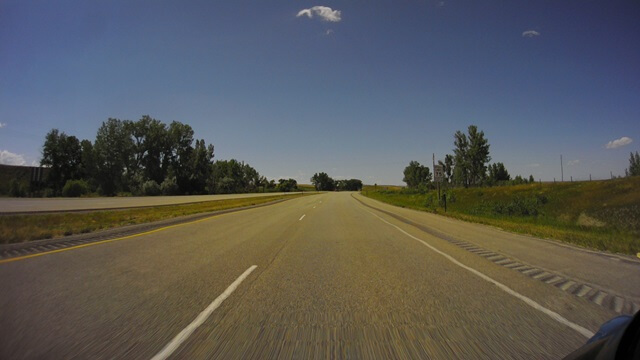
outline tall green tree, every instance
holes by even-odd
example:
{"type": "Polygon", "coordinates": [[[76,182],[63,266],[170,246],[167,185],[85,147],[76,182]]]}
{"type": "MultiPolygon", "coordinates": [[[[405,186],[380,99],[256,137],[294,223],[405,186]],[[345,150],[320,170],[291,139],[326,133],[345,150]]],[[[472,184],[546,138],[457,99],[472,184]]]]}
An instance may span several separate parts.
{"type": "Polygon", "coordinates": [[[335,188],[335,181],[324,172],[320,172],[313,175],[310,180],[315,187],[316,191],[333,191],[335,188]]]}
{"type": "Polygon", "coordinates": [[[207,146],[202,138],[201,140],[196,140],[196,144],[191,156],[190,166],[190,185],[189,194],[202,194],[206,192],[207,181],[212,175],[212,167],[214,155],[214,147],[211,143],[207,146]]]}
{"type": "Polygon", "coordinates": [[[147,115],[143,115],[141,119],[135,122],[125,122],[133,141],[133,157],[134,167],[141,172],[145,180],[152,180],[160,184],[165,178],[167,174],[169,164],[164,160],[166,155],[170,152],[168,138],[168,133],[167,126],[159,120],[154,119],[147,115]]]}
{"type": "Polygon", "coordinates": [[[494,185],[509,181],[511,177],[503,163],[499,162],[488,166],[488,177],[487,181],[489,185],[494,185]]]}
{"type": "Polygon", "coordinates": [[[468,126],[468,135],[458,131],[454,134],[454,161],[455,165],[454,172],[454,179],[457,184],[467,187],[481,185],[486,177],[487,169],[486,165],[492,159],[489,155],[489,144],[485,136],[483,131],[479,131],[475,125],[468,126]]]}
{"type": "Polygon", "coordinates": [[[635,156],[633,152],[630,153],[629,166],[627,170],[627,174],[630,176],[640,176],[640,156],[638,152],[636,151],[635,156]]]}
{"type": "Polygon", "coordinates": [[[429,167],[423,166],[417,161],[411,161],[408,166],[403,171],[404,176],[403,180],[409,188],[416,188],[422,186],[426,186],[430,184],[432,177],[429,167]]]}
{"type": "Polygon", "coordinates": [[[279,179],[278,181],[277,190],[281,192],[290,192],[298,190],[297,185],[297,181],[294,179],[288,178],[290,179],[279,179]]]}
{"type": "Polygon", "coordinates": [[[97,173],[97,166],[96,157],[93,145],[90,140],[81,140],[80,147],[81,145],[81,156],[80,177],[88,182],[92,187],[91,191],[95,190],[97,173]]]}
{"type": "Polygon", "coordinates": [[[361,190],[363,185],[361,180],[357,179],[347,179],[343,180],[340,180],[336,181],[336,189],[339,191],[357,191],[361,190]]]}
{"type": "Polygon", "coordinates": [[[169,125],[168,132],[168,144],[165,156],[166,161],[171,170],[170,171],[175,178],[179,187],[183,193],[189,192],[191,177],[190,161],[192,156],[193,148],[193,138],[194,132],[190,125],[175,121],[169,125]]]}
{"type": "Polygon", "coordinates": [[[108,195],[114,195],[119,191],[123,191],[127,189],[126,178],[127,173],[131,173],[131,167],[134,145],[127,127],[124,122],[118,119],[110,118],[105,122],[103,122],[97,133],[94,146],[96,161],[97,175],[97,181],[103,194],[108,195]]]}
{"type": "Polygon", "coordinates": [[[469,158],[469,142],[467,136],[459,130],[454,135],[454,166],[453,175],[454,183],[465,187],[469,186],[470,169],[469,158]]]}
{"type": "Polygon", "coordinates": [[[52,129],[45,137],[45,141],[43,147],[41,165],[49,167],[48,181],[54,190],[60,192],[67,180],[79,179],[81,176],[82,148],[79,140],[74,136],[69,136],[57,129],[52,129]]]}
{"type": "Polygon", "coordinates": [[[487,139],[486,139],[483,131],[478,131],[478,129],[475,125],[471,125],[468,129],[469,148],[468,153],[469,158],[468,162],[470,166],[469,173],[469,184],[473,186],[478,186],[482,184],[486,176],[487,169],[487,165],[491,159],[489,155],[489,148],[490,146],[487,139]]]}
{"type": "MultiPolygon", "coordinates": [[[[259,186],[261,177],[257,171],[248,164],[233,159],[229,160],[217,160],[212,166],[212,180],[209,186],[209,191],[216,193],[242,193],[246,192],[257,191],[259,186]]],[[[267,182],[269,188],[275,188],[276,184],[272,181],[271,183],[267,182]]]]}
{"type": "Polygon", "coordinates": [[[454,158],[451,154],[446,154],[445,157],[444,163],[440,164],[444,166],[445,183],[450,183],[453,179],[454,158]]]}

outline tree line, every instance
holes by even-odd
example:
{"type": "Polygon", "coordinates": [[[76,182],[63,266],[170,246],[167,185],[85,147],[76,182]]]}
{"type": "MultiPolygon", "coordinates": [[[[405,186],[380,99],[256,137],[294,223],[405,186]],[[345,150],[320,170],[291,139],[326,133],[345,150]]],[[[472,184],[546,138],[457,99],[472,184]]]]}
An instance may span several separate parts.
{"type": "MultiPolygon", "coordinates": [[[[483,131],[479,131],[476,125],[470,125],[465,133],[457,130],[454,136],[454,145],[453,154],[446,154],[444,160],[437,163],[443,168],[443,185],[448,186],[470,187],[477,186],[488,186],[512,184],[523,184],[536,182],[531,174],[528,179],[518,175],[512,179],[504,164],[500,162],[489,164],[491,160],[490,153],[490,145],[483,131]]],[[[433,176],[429,167],[422,165],[416,161],[411,161],[403,173],[403,180],[409,188],[420,188],[427,189],[433,187],[432,180],[433,176]]]]}
{"type": "Polygon", "coordinates": [[[324,172],[320,172],[313,175],[310,180],[314,186],[317,191],[359,191],[362,189],[363,185],[362,181],[358,179],[333,180],[328,174],[324,172]]]}
{"type": "Polygon", "coordinates": [[[43,145],[41,165],[48,168],[46,183],[47,190],[55,196],[78,196],[88,192],[94,192],[108,196],[124,193],[143,195],[214,194],[265,191],[297,191],[297,182],[293,179],[268,180],[248,164],[233,159],[214,161],[214,146],[194,137],[194,132],[190,125],[176,121],[166,124],[147,115],[136,121],[110,118],[102,123],[93,142],[86,139],[82,140],[54,129],[48,132],[43,145]]]}

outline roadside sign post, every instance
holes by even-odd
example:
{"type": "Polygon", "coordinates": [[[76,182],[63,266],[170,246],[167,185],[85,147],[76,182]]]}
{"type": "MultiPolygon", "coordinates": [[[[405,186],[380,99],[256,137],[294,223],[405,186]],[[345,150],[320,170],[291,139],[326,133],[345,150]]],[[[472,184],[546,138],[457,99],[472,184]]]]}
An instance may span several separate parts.
{"type": "Polygon", "coordinates": [[[439,164],[438,165],[434,165],[434,181],[436,182],[438,190],[438,197],[439,201],[441,199],[440,190],[440,185],[443,181],[444,177],[444,170],[443,165],[439,164]]]}

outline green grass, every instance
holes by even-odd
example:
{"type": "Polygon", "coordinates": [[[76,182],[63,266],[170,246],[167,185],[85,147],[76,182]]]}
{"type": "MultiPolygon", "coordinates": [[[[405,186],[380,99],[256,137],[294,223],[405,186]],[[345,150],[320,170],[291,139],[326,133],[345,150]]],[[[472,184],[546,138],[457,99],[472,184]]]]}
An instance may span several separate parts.
{"type": "Polygon", "coordinates": [[[248,206],[266,203],[282,199],[303,196],[299,194],[293,195],[280,195],[260,197],[219,200],[190,204],[163,206],[148,208],[135,208],[123,210],[113,210],[89,212],[79,212],[21,215],[10,215],[0,216],[0,243],[4,244],[51,238],[91,232],[98,230],[118,227],[126,225],[145,223],[181,216],[248,206]]]}
{"type": "Polygon", "coordinates": [[[316,191],[314,185],[310,184],[298,184],[297,186],[299,191],[309,192],[310,191],[316,191]]]}
{"type": "Polygon", "coordinates": [[[594,249],[634,255],[640,251],[640,177],[628,178],[602,181],[551,183],[483,188],[459,189],[450,189],[446,191],[448,197],[446,213],[434,190],[424,194],[405,190],[375,190],[371,187],[365,187],[362,194],[395,205],[414,209],[433,212],[468,221],[481,223],[499,227],[510,231],[563,241],[594,249]]]}

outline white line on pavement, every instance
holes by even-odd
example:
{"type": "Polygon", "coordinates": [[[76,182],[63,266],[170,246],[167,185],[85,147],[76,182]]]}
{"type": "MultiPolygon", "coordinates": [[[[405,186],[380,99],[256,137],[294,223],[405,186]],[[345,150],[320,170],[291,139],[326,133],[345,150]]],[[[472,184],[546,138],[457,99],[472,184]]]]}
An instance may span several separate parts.
{"type": "Polygon", "coordinates": [[[303,214],[300,218],[299,221],[303,219],[306,215],[307,214],[303,214]]]}
{"type": "Polygon", "coordinates": [[[558,322],[571,328],[588,338],[594,337],[594,333],[587,329],[579,325],[574,323],[555,312],[546,308],[533,300],[513,290],[505,285],[482,273],[472,268],[461,263],[449,255],[435,248],[424,241],[408,233],[399,227],[387,221],[371,211],[364,209],[366,211],[411,238],[418,241],[435,252],[443,256],[448,260],[481,278],[495,285],[507,293],[521,300],[535,309],[547,315],[558,322]]]}
{"type": "Polygon", "coordinates": [[[162,351],[155,355],[151,360],[163,360],[168,358],[198,327],[204,323],[207,319],[222,303],[226,298],[230,296],[239,285],[244,280],[249,276],[251,272],[258,267],[254,265],[249,268],[239,277],[217,298],[202,312],[197,316],[195,320],[184,329],[165,346],[162,351]]]}

